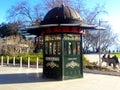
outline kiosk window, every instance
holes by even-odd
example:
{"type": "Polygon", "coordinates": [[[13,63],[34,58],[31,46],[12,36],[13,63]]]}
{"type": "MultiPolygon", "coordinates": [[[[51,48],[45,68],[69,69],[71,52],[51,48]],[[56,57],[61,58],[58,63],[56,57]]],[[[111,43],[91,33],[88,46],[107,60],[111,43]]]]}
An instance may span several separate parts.
{"type": "Polygon", "coordinates": [[[52,42],[50,42],[49,45],[49,54],[52,54],[52,42]]]}
{"type": "Polygon", "coordinates": [[[56,54],[56,42],[53,42],[53,54],[56,54]]]}
{"type": "Polygon", "coordinates": [[[68,51],[67,47],[68,49],[67,42],[64,42],[64,53],[67,54],[67,49],[68,51]]]}
{"type": "Polygon", "coordinates": [[[45,36],[45,41],[48,41],[49,40],[49,36],[47,36],[49,35],[45,36]]]}
{"type": "Polygon", "coordinates": [[[45,54],[48,54],[48,47],[49,49],[48,44],[46,41],[45,46],[45,54]]]}
{"type": "Polygon", "coordinates": [[[50,55],[48,54],[53,55],[58,55],[56,54],[60,55],[61,53],[61,34],[57,34],[55,35],[46,35],[45,38],[45,54],[47,54],[50,55]]]}
{"type": "Polygon", "coordinates": [[[64,34],[64,40],[80,40],[80,35],[75,35],[77,34],[73,35],[75,34],[64,34]]]}
{"type": "Polygon", "coordinates": [[[72,42],[68,42],[68,54],[72,54],[72,42]]]}
{"type": "Polygon", "coordinates": [[[57,42],[57,54],[60,55],[61,53],[61,42],[57,42]]]}
{"type": "Polygon", "coordinates": [[[80,54],[80,42],[77,42],[77,53],[80,54]]]}
{"type": "Polygon", "coordinates": [[[76,54],[77,50],[76,49],[76,42],[74,42],[73,45],[73,54],[76,54]]]}
{"type": "Polygon", "coordinates": [[[56,40],[61,40],[61,35],[59,34],[60,35],[56,35],[56,40]]]}

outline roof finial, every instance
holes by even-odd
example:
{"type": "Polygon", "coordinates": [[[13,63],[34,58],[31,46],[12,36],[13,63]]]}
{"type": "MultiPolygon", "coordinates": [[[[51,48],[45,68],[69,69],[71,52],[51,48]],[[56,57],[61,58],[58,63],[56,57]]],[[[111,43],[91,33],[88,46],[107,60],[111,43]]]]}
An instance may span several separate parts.
{"type": "Polygon", "coordinates": [[[60,4],[59,2],[59,7],[64,6],[64,0],[61,0],[60,4]]]}
{"type": "Polygon", "coordinates": [[[64,0],[62,0],[62,5],[64,5],[64,0]]]}

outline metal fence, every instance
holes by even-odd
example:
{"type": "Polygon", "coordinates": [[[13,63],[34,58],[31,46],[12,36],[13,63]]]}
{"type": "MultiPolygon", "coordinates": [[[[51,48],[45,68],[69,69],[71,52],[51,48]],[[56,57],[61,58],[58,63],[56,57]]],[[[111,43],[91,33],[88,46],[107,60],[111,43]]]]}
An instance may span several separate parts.
{"type": "Polygon", "coordinates": [[[30,57],[27,58],[27,64],[24,64],[23,66],[23,62],[21,61],[23,61],[21,56],[20,59],[19,63],[16,63],[16,59],[14,55],[13,60],[12,64],[11,62],[10,64],[9,57],[10,56],[7,56],[6,60],[7,58],[6,62],[4,62],[4,58],[5,57],[1,56],[1,65],[0,63],[1,67],[8,66],[14,66],[22,68],[23,67],[27,67],[28,69],[32,67],[35,67],[37,70],[40,66],[39,65],[39,59],[40,58],[36,57],[36,64],[35,65],[31,65],[30,61],[30,57]]]}

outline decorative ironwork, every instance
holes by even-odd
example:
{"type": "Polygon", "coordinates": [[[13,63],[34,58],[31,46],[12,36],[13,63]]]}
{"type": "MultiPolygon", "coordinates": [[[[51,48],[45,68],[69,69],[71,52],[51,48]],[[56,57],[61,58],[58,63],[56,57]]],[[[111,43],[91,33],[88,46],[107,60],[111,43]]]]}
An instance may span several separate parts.
{"type": "Polygon", "coordinates": [[[71,63],[66,64],[66,68],[71,67],[71,68],[78,67],[79,67],[79,64],[74,61],[69,62],[71,63]]]}
{"type": "Polygon", "coordinates": [[[46,65],[47,67],[51,67],[52,68],[57,67],[58,68],[60,66],[52,61],[50,63],[49,61],[46,65]]]}

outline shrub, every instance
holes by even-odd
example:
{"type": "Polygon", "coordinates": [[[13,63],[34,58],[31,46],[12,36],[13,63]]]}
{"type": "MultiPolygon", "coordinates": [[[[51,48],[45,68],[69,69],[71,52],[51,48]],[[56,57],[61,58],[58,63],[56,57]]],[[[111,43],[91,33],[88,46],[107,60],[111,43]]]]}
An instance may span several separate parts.
{"type": "Polygon", "coordinates": [[[83,54],[83,68],[85,69],[91,67],[97,66],[96,63],[92,63],[88,61],[90,60],[87,60],[84,56],[83,54]]]}

